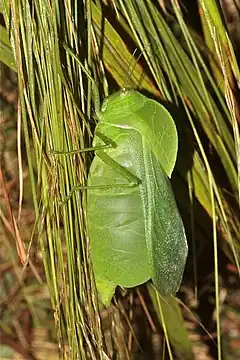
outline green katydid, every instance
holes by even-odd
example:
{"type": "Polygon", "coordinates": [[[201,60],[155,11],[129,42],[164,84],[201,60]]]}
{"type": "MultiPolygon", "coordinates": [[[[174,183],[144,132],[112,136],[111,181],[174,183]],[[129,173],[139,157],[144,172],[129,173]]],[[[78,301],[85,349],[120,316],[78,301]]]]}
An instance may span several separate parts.
{"type": "MultiPolygon", "coordinates": [[[[104,100],[101,110],[96,109],[96,115],[98,119],[93,144],[95,151],[95,156],[90,167],[87,186],[76,186],[67,197],[67,201],[75,190],[87,189],[87,217],[93,269],[100,298],[104,304],[109,304],[117,285],[124,287],[133,287],[152,279],[154,285],[161,295],[166,296],[174,294],[178,291],[185,266],[188,250],[184,228],[176,203],[169,180],[176,161],[178,142],[176,127],[171,115],[163,106],[134,90],[124,88],[104,100]]],[[[75,58],[79,62],[71,50],[64,46],[75,58]]]]}

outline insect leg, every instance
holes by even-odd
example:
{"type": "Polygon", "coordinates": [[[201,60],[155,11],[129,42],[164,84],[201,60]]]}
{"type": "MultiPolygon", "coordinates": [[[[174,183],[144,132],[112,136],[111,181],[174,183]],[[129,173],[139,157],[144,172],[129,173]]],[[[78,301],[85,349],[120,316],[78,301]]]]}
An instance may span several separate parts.
{"type": "Polygon", "coordinates": [[[124,167],[118,163],[105,153],[103,152],[96,151],[96,156],[97,156],[106,164],[112,169],[122,176],[125,179],[129,181],[129,184],[124,184],[125,186],[123,187],[133,187],[137,186],[141,184],[141,180],[136,176],[134,175],[124,167]]]}
{"type": "Polygon", "coordinates": [[[74,186],[67,196],[61,203],[61,205],[63,205],[67,203],[71,198],[74,193],[74,192],[78,191],[87,190],[101,189],[105,190],[108,189],[123,188],[135,187],[139,185],[136,183],[132,183],[133,182],[126,184],[127,183],[108,185],[90,185],[92,186],[84,185],[80,185],[74,186]]]}
{"type": "Polygon", "coordinates": [[[78,191],[89,190],[100,189],[107,190],[105,189],[125,188],[132,188],[137,186],[141,184],[141,180],[115,161],[105,153],[97,150],[96,154],[100,159],[112,169],[122,176],[124,179],[128,180],[128,183],[121,183],[110,185],[112,184],[104,185],[90,185],[92,186],[84,185],[78,185],[74,186],[68,195],[63,201],[61,204],[63,205],[70,200],[74,192],[78,191]]]}
{"type": "Polygon", "coordinates": [[[108,185],[94,185],[90,186],[84,185],[77,185],[73,187],[65,199],[60,203],[63,205],[69,201],[72,196],[74,192],[79,191],[93,189],[91,190],[98,189],[112,189],[117,187],[122,188],[128,188],[135,187],[141,184],[141,180],[121,165],[114,160],[103,151],[110,148],[115,148],[117,147],[116,143],[100,132],[96,132],[95,135],[99,137],[103,141],[104,145],[99,145],[99,146],[76,150],[66,152],[56,151],[52,151],[53,154],[58,155],[72,155],[84,152],[95,151],[96,156],[97,156],[107,165],[112,169],[122,176],[124,180],[125,179],[129,181],[127,183],[108,185]]]}
{"type": "Polygon", "coordinates": [[[52,149],[51,154],[56,155],[72,155],[81,153],[86,152],[101,150],[104,150],[110,148],[115,148],[117,147],[116,143],[103,134],[99,132],[96,132],[95,135],[97,136],[103,141],[104,145],[94,146],[96,147],[90,147],[82,149],[78,149],[70,151],[63,151],[53,150],[52,149]]]}
{"type": "Polygon", "coordinates": [[[102,145],[95,147],[91,147],[83,149],[78,149],[70,151],[63,151],[53,150],[52,149],[51,154],[56,155],[72,155],[87,152],[99,150],[102,150],[114,147],[110,144],[105,144],[107,145],[102,145]]]}

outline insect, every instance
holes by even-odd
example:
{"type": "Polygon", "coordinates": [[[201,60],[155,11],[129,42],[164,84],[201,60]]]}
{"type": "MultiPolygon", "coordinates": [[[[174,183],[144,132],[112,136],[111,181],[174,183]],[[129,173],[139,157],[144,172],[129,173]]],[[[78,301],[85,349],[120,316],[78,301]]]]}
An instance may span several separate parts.
{"type": "Polygon", "coordinates": [[[133,287],[152,279],[154,285],[161,295],[166,296],[174,294],[178,291],[185,266],[188,250],[184,227],[176,203],[169,179],[175,165],[178,145],[177,133],[175,123],[165,107],[134,90],[125,88],[105,98],[101,110],[96,111],[98,121],[93,142],[95,150],[95,156],[91,164],[86,187],[75,187],[68,197],[69,199],[74,191],[80,189],[87,189],[87,218],[93,268],[97,287],[100,298],[104,304],[109,304],[118,284],[123,287],[133,287]]]}
{"type": "Polygon", "coordinates": [[[104,150],[95,150],[95,157],[91,165],[88,180],[87,215],[93,267],[98,287],[104,302],[109,302],[117,285],[124,287],[133,287],[143,283],[151,278],[157,290],[164,296],[176,293],[180,285],[185,265],[188,250],[184,228],[175,200],[168,177],[171,173],[175,164],[177,149],[177,132],[172,118],[165,108],[154,100],[149,99],[138,92],[133,90],[123,89],[107,98],[103,104],[101,112],[97,114],[99,122],[96,128],[93,146],[98,147],[105,145],[111,145],[104,150]]]}

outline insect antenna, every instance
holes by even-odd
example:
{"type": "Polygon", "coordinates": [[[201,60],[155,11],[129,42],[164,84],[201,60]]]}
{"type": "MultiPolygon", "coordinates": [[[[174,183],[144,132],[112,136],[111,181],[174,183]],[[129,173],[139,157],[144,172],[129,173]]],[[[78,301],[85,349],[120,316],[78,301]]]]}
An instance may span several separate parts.
{"type": "Polygon", "coordinates": [[[127,87],[127,83],[131,77],[131,75],[132,75],[139,60],[143,53],[141,52],[136,59],[135,57],[134,57],[138,49],[136,48],[133,53],[132,56],[132,58],[128,66],[126,74],[123,85],[123,89],[125,89],[127,87]],[[132,63],[133,60],[135,60],[133,65],[131,71],[130,70],[132,63]]]}
{"type": "Polygon", "coordinates": [[[91,75],[89,71],[83,65],[78,57],[67,44],[61,41],[59,41],[62,46],[75,60],[82,70],[90,80],[92,84],[92,87],[94,95],[94,104],[96,113],[97,115],[100,111],[100,96],[99,92],[98,87],[95,80],[91,75]]]}

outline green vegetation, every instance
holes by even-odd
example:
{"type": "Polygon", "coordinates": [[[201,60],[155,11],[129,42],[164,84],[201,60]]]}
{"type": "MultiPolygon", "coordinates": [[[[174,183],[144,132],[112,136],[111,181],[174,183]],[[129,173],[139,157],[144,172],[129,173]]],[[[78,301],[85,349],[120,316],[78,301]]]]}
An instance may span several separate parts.
{"type": "MultiPolygon", "coordinates": [[[[82,1],[2,0],[0,9],[4,20],[0,28],[0,60],[17,72],[18,81],[18,127],[23,129],[24,143],[18,130],[19,196],[14,207],[10,202],[5,153],[6,149],[1,149],[4,156],[1,167],[1,221],[3,225],[3,239],[1,246],[6,257],[4,272],[5,290],[17,286],[19,306],[9,300],[10,291],[4,293],[4,315],[1,321],[1,329],[7,344],[8,337],[15,340],[13,348],[21,353],[24,358],[34,358],[28,347],[31,336],[24,340],[21,330],[22,320],[11,324],[11,310],[25,309],[34,326],[52,328],[42,320],[51,306],[54,319],[56,342],[59,346],[61,356],[70,359],[139,359],[147,353],[154,358],[155,353],[163,357],[192,359],[196,344],[189,339],[190,330],[186,326],[187,320],[206,333],[204,337],[200,337],[199,342],[203,344],[216,331],[216,338],[208,343],[219,360],[231,357],[231,350],[226,350],[223,330],[223,301],[221,296],[223,289],[229,294],[239,274],[240,242],[239,235],[240,167],[239,108],[237,93],[240,82],[240,74],[233,46],[223,21],[222,15],[215,1],[200,0],[192,16],[197,16],[199,22],[194,29],[189,24],[189,18],[177,1],[171,1],[166,8],[164,3],[151,0],[82,1]],[[51,150],[67,152],[91,147],[96,120],[92,82],[86,75],[86,70],[93,77],[99,89],[101,103],[106,96],[127,85],[164,104],[175,120],[180,141],[176,168],[172,177],[172,184],[186,229],[190,252],[179,298],[162,299],[150,284],[126,291],[119,287],[110,308],[100,311],[91,264],[85,207],[86,192],[75,192],[65,206],[60,205],[75,185],[85,186],[93,154],[86,152],[72,156],[55,156],[51,150]],[[30,230],[22,229],[24,223],[18,219],[17,209],[23,218],[25,206],[31,207],[32,200],[35,214],[28,223],[30,230]],[[211,327],[205,318],[204,300],[217,327],[211,327]],[[165,341],[154,350],[153,337],[157,333],[160,344],[164,333],[165,341]],[[24,179],[26,158],[28,166],[28,180],[24,179]],[[66,48],[65,43],[80,61],[81,65],[66,48]],[[226,275],[226,268],[233,272],[226,275]],[[199,29],[201,23],[203,35],[199,29]],[[41,265],[42,260],[45,277],[41,265]]],[[[10,135],[9,126],[4,124],[4,139],[10,135]]],[[[238,320],[240,315],[233,311],[238,320]]]]}

